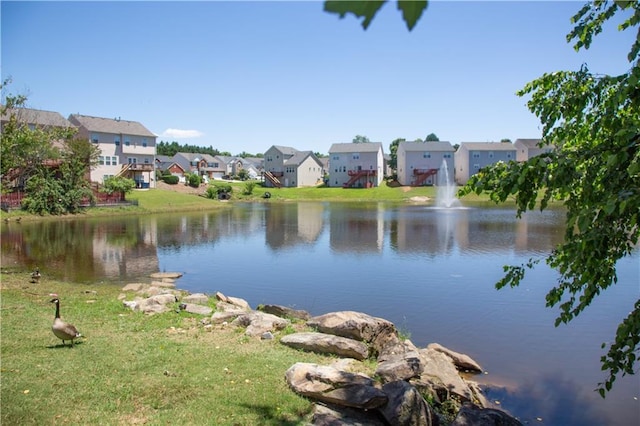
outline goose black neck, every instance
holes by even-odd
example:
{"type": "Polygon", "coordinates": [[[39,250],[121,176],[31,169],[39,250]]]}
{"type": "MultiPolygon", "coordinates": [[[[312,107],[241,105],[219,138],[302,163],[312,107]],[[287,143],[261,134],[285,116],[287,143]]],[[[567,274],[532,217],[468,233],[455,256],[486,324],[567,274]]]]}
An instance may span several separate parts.
{"type": "Polygon", "coordinates": [[[56,309],[55,318],[60,318],[60,305],[59,300],[57,300],[55,301],[56,309]]]}

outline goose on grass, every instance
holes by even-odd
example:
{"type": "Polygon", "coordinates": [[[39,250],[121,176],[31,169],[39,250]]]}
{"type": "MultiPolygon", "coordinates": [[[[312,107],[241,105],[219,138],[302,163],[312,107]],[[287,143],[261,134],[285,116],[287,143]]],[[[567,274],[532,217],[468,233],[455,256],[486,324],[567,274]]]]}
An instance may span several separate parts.
{"type": "Polygon", "coordinates": [[[67,340],[71,341],[71,346],[74,346],[74,339],[81,337],[81,335],[78,331],[75,326],[62,320],[60,316],[60,301],[58,297],[54,297],[50,302],[56,304],[56,309],[54,321],[52,326],[52,330],[55,336],[62,340],[64,346],[67,340]]]}

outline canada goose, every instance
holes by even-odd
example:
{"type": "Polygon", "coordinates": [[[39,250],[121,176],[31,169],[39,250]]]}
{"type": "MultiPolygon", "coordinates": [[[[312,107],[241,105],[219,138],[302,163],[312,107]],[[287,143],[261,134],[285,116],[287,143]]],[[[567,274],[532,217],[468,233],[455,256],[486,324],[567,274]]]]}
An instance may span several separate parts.
{"type": "Polygon", "coordinates": [[[73,347],[74,343],[74,339],[82,336],[78,331],[75,326],[64,321],[60,317],[60,302],[58,298],[54,298],[49,302],[55,303],[56,307],[56,311],[54,321],[52,326],[52,330],[55,336],[62,340],[64,346],[66,340],[70,340],[73,347]]]}
{"type": "Polygon", "coordinates": [[[37,283],[41,277],[41,274],[38,267],[31,274],[31,283],[37,283]]]}

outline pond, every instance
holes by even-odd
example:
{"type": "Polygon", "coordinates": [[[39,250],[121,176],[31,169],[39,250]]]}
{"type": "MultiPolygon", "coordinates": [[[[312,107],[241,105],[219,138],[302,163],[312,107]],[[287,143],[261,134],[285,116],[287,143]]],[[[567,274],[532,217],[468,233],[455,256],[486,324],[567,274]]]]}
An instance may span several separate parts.
{"type": "Polygon", "coordinates": [[[640,419],[640,383],[635,376],[620,378],[604,401],[594,390],[606,377],[600,370],[601,344],[614,338],[616,326],[631,310],[640,293],[640,257],[638,251],[618,263],[618,284],[603,292],[584,313],[567,325],[553,327],[558,308],[545,308],[545,294],[554,286],[558,274],[541,262],[516,289],[495,290],[494,284],[502,277],[502,265],[519,265],[531,259],[544,258],[563,238],[564,211],[531,212],[516,220],[514,210],[491,208],[438,209],[421,205],[303,202],[299,203],[240,203],[222,211],[58,221],[2,225],[2,266],[40,267],[43,274],[74,282],[103,282],[107,285],[147,280],[150,273],[161,271],[184,272],[177,285],[192,292],[221,293],[246,299],[254,307],[263,303],[286,305],[318,315],[333,311],[354,310],[390,320],[420,348],[434,341],[473,358],[487,371],[473,379],[487,387],[487,398],[527,423],[554,425],[637,425],[640,419]]]}

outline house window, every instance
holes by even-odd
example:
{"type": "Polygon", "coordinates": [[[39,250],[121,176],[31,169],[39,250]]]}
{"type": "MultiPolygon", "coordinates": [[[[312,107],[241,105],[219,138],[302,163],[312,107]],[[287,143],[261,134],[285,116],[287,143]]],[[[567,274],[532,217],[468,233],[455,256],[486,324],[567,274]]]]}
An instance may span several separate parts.
{"type": "Polygon", "coordinates": [[[431,158],[431,156],[430,152],[424,152],[423,154],[423,158],[431,158]]]}
{"type": "Polygon", "coordinates": [[[120,145],[120,138],[119,136],[115,136],[114,138],[114,142],[116,146],[120,145]]]}
{"type": "Polygon", "coordinates": [[[447,153],[442,156],[445,158],[451,159],[449,158],[451,158],[451,154],[449,153],[447,153]]]}
{"type": "Polygon", "coordinates": [[[360,158],[360,154],[358,153],[353,153],[352,158],[354,160],[359,160],[360,158]]]}
{"type": "Polygon", "coordinates": [[[488,155],[489,157],[490,158],[494,158],[494,152],[492,151],[491,152],[490,151],[488,155]]]}
{"type": "Polygon", "coordinates": [[[507,158],[510,158],[508,159],[512,158],[512,154],[511,153],[507,153],[507,158]]]}
{"type": "Polygon", "coordinates": [[[92,133],[91,138],[91,142],[94,143],[98,143],[99,141],[98,134],[94,133],[92,133]]]}
{"type": "Polygon", "coordinates": [[[479,170],[480,168],[480,164],[477,163],[473,165],[473,167],[475,170],[479,170]]]}
{"type": "Polygon", "coordinates": [[[149,158],[145,158],[144,161],[145,164],[149,164],[150,162],[149,158]]]}
{"type": "Polygon", "coordinates": [[[148,141],[147,143],[147,138],[143,138],[142,141],[142,145],[143,147],[147,147],[148,141]]]}
{"type": "Polygon", "coordinates": [[[103,165],[105,164],[105,160],[104,156],[99,156],[98,161],[99,165],[103,165]]]}
{"type": "Polygon", "coordinates": [[[110,166],[111,164],[111,158],[110,156],[106,156],[105,159],[105,165],[110,166]]]}
{"type": "Polygon", "coordinates": [[[103,182],[108,179],[113,177],[113,175],[103,175],[103,182]]]}
{"type": "Polygon", "coordinates": [[[334,155],[333,157],[332,155],[332,160],[337,161],[338,161],[340,160],[340,156],[338,155],[334,155]]]}
{"type": "Polygon", "coordinates": [[[480,153],[478,152],[474,152],[476,151],[472,152],[472,157],[475,158],[480,158],[480,153]]]}
{"type": "Polygon", "coordinates": [[[128,163],[131,164],[137,164],[137,158],[128,157],[128,163]]]}
{"type": "Polygon", "coordinates": [[[126,137],[124,141],[124,145],[126,146],[130,146],[131,143],[129,137],[126,137]]]}
{"type": "Polygon", "coordinates": [[[213,164],[212,162],[212,167],[215,168],[219,168],[219,163],[215,162],[213,164]]]}
{"type": "Polygon", "coordinates": [[[112,165],[116,165],[118,164],[117,159],[117,158],[118,157],[114,156],[112,158],[111,156],[111,161],[112,165]]]}

